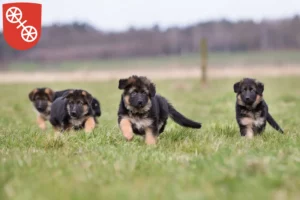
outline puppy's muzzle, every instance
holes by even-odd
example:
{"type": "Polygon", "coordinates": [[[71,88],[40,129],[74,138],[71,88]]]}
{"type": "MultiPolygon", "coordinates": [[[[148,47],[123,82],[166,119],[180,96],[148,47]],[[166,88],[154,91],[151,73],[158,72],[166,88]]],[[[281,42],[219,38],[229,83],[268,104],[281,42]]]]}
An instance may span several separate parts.
{"type": "Polygon", "coordinates": [[[76,118],[78,117],[76,110],[72,110],[70,113],[71,117],[76,118]]]}
{"type": "Polygon", "coordinates": [[[39,106],[38,105],[37,109],[39,112],[43,112],[45,109],[43,107],[39,106]]]}
{"type": "Polygon", "coordinates": [[[143,101],[142,100],[138,100],[138,102],[137,102],[139,107],[142,107],[143,105],[143,101]]]}
{"type": "Polygon", "coordinates": [[[37,110],[40,112],[42,112],[46,109],[45,108],[41,102],[39,102],[37,106],[37,110]]]}

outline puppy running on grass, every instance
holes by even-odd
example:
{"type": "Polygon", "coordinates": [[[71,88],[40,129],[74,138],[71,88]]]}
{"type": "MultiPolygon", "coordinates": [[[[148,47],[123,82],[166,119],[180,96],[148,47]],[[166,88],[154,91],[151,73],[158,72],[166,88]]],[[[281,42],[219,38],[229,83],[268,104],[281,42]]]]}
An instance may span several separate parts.
{"type": "MultiPolygon", "coordinates": [[[[64,90],[58,91],[54,91],[53,89],[45,87],[41,88],[36,88],[32,90],[29,94],[29,99],[33,104],[34,108],[37,112],[38,113],[37,120],[38,126],[43,130],[47,129],[46,128],[46,123],[50,118],[51,106],[54,100],[55,100],[59,97],[63,96],[64,93],[70,91],[71,89],[64,90]]],[[[97,122],[97,117],[101,117],[101,110],[99,101],[95,98],[93,98],[92,105],[92,109],[93,107],[95,121],[97,122]]]]}
{"type": "Polygon", "coordinates": [[[133,132],[135,134],[144,136],[146,144],[156,144],[157,138],[164,130],[169,116],[177,123],[182,126],[199,129],[201,128],[201,123],[195,122],[189,119],[188,119],[177,111],[175,109],[165,98],[157,94],[155,86],[147,77],[134,75],[130,77],[125,79],[120,79],[118,88],[123,91],[119,107],[118,114],[118,123],[124,137],[128,140],[132,140],[133,136],[133,132]]]}
{"type": "Polygon", "coordinates": [[[46,121],[49,120],[50,116],[51,106],[54,99],[54,92],[52,89],[48,88],[35,88],[30,92],[28,96],[33,105],[35,110],[36,110],[38,115],[37,118],[37,123],[40,129],[45,130],[46,128],[46,121]]]}
{"type": "Polygon", "coordinates": [[[273,118],[269,112],[267,103],[265,102],[263,98],[264,84],[255,80],[251,78],[245,78],[240,81],[234,84],[233,88],[235,93],[237,94],[236,99],[236,119],[240,129],[241,136],[245,136],[251,138],[256,134],[260,134],[264,131],[266,126],[267,121],[273,128],[282,133],[284,132],[273,118]]]}
{"type": "Polygon", "coordinates": [[[94,117],[94,113],[92,109],[92,105],[93,98],[91,94],[84,90],[70,90],[65,92],[62,97],[59,97],[52,103],[50,117],[50,122],[55,130],[58,132],[71,130],[72,129],[77,130],[84,129],[87,133],[91,132],[95,128],[96,124],[94,117]]]}
{"type": "MultiPolygon", "coordinates": [[[[101,116],[101,106],[99,101],[93,96],[93,98],[91,106],[94,114],[94,118],[96,122],[97,123],[98,123],[97,118],[101,116]]],[[[64,93],[71,91],[73,89],[65,89],[67,90],[56,91],[54,95],[54,100],[64,95],[64,93]]]]}

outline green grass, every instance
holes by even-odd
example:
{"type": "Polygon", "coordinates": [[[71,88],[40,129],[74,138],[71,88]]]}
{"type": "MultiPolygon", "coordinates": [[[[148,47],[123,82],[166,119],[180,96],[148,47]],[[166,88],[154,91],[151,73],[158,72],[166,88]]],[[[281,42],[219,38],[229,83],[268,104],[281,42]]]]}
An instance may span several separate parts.
{"type": "Polygon", "coordinates": [[[271,113],[287,134],[283,136],[268,126],[265,133],[250,140],[240,137],[236,122],[234,109],[235,97],[232,86],[236,79],[217,80],[210,83],[209,87],[204,89],[200,87],[197,80],[178,80],[156,81],[157,91],[167,97],[180,112],[189,117],[203,123],[203,128],[199,130],[185,129],[169,120],[166,130],[161,136],[156,147],[146,146],[141,138],[137,137],[131,142],[125,142],[117,126],[117,110],[121,92],[117,87],[117,81],[93,83],[55,83],[46,85],[58,89],[74,87],[87,89],[101,101],[103,114],[99,120],[100,124],[91,135],[80,132],[71,132],[56,140],[49,124],[46,132],[39,131],[35,123],[35,114],[27,96],[31,88],[45,84],[22,84],[1,85],[0,90],[0,199],[26,200],[73,199],[192,199],[300,199],[300,126],[299,122],[300,100],[299,78],[275,78],[259,79],[265,83],[265,98],[269,105],[271,113]]]}
{"type": "MultiPolygon", "coordinates": [[[[200,62],[200,53],[195,54],[184,54],[180,56],[170,56],[150,57],[122,59],[115,59],[87,61],[67,61],[55,63],[43,63],[17,62],[13,62],[9,67],[10,70],[22,70],[26,71],[43,70],[60,70],[65,71],[81,69],[107,69],[111,70],[116,69],[141,68],[154,68],[175,66],[178,67],[192,67],[199,66],[200,62]]],[[[300,64],[300,51],[251,51],[249,52],[213,52],[209,53],[209,63],[211,66],[220,67],[236,65],[240,66],[263,65],[280,66],[288,64],[300,64]]]]}

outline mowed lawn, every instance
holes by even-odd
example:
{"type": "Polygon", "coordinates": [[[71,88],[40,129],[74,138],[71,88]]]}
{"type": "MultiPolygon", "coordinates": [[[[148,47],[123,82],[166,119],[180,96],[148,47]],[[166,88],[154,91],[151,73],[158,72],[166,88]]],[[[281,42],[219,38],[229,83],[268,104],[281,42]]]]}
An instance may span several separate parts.
{"type": "Polygon", "coordinates": [[[28,200],[71,199],[178,199],[300,199],[300,77],[289,78],[260,78],[265,84],[265,98],[269,105],[271,113],[287,134],[283,135],[274,130],[268,125],[264,134],[251,140],[240,137],[235,118],[235,95],[233,91],[233,84],[237,79],[212,80],[207,88],[201,88],[198,80],[179,80],[155,81],[158,93],[163,94],[183,115],[203,123],[202,129],[196,130],[182,128],[169,119],[166,130],[160,137],[156,147],[147,147],[139,136],[131,142],[126,142],[119,131],[117,123],[117,112],[121,91],[117,89],[118,81],[87,83],[16,84],[0,85],[0,199],[28,200]],[[92,134],[87,135],[83,132],[71,132],[56,140],[49,123],[47,131],[43,132],[39,130],[35,122],[36,115],[28,98],[29,91],[37,86],[48,86],[55,89],[82,88],[87,90],[100,100],[102,108],[102,114],[99,125],[92,134]]]}

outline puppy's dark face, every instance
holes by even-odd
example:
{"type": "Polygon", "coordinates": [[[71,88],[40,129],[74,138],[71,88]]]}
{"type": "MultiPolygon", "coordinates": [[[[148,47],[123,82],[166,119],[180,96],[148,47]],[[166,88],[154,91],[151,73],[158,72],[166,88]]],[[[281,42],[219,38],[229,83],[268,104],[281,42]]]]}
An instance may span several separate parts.
{"type": "Polygon", "coordinates": [[[120,79],[119,82],[119,87],[117,88],[124,90],[123,95],[125,106],[129,109],[133,109],[141,111],[145,111],[150,109],[151,103],[151,97],[154,97],[156,93],[155,85],[148,79],[146,77],[140,76],[132,76],[127,79],[120,79]]]}
{"type": "Polygon", "coordinates": [[[127,91],[128,96],[128,100],[131,106],[135,107],[136,108],[143,108],[147,104],[149,99],[149,95],[148,91],[144,88],[137,87],[133,87],[127,91]]]}
{"type": "Polygon", "coordinates": [[[89,111],[92,101],[93,98],[91,94],[84,90],[70,90],[63,95],[63,100],[64,98],[67,102],[67,110],[70,117],[71,115],[71,118],[78,119],[86,115],[89,111]]]}
{"type": "Polygon", "coordinates": [[[249,78],[245,78],[242,80],[234,84],[234,92],[237,93],[237,97],[240,104],[251,105],[259,103],[258,101],[260,101],[263,94],[264,88],[264,87],[263,83],[259,82],[254,79],[249,78]]]}
{"type": "Polygon", "coordinates": [[[52,103],[54,95],[54,91],[52,89],[48,88],[37,88],[33,90],[29,93],[29,98],[30,100],[33,104],[36,109],[41,113],[48,112],[50,111],[50,107],[52,103]]]}

